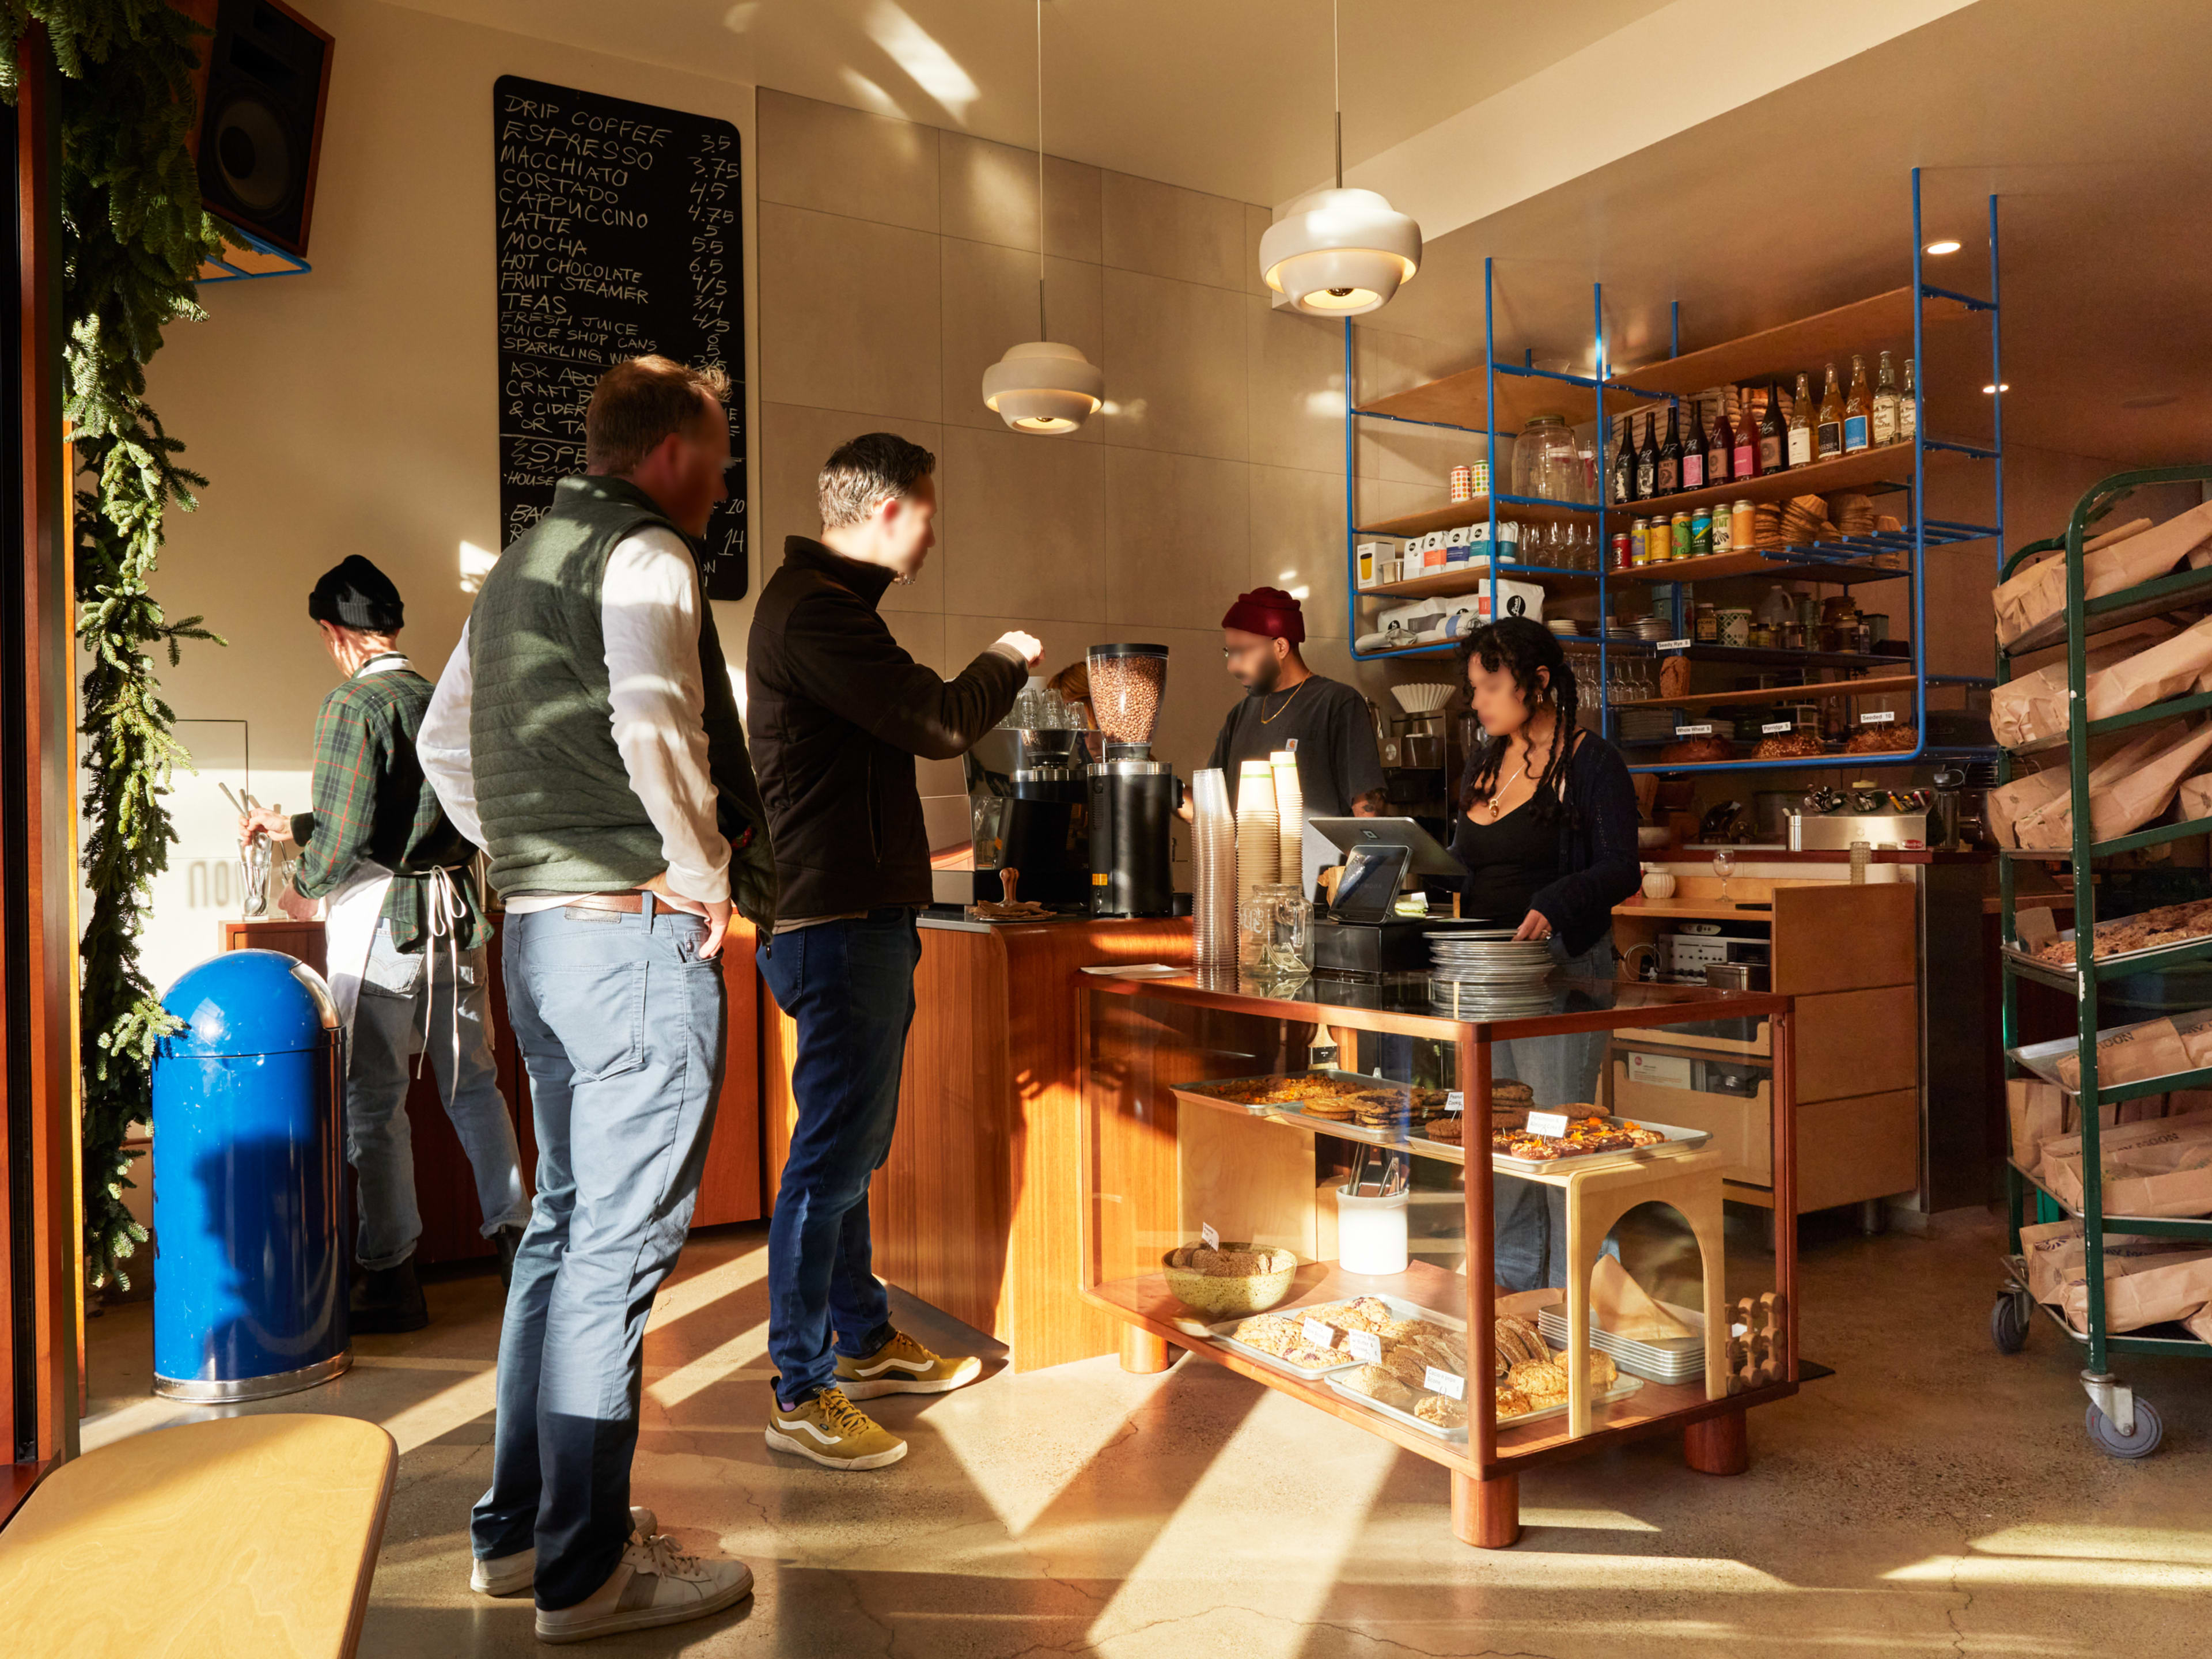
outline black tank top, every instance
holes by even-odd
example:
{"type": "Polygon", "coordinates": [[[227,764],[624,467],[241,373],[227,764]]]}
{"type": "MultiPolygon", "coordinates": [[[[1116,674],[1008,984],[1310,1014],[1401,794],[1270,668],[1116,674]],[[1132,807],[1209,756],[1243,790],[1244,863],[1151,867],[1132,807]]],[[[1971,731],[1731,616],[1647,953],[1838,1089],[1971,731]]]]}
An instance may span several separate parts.
{"type": "Polygon", "coordinates": [[[1527,915],[1534,895],[1558,878],[1559,823],[1555,795],[1550,814],[1539,813],[1539,798],[1533,797],[1492,823],[1480,807],[1472,820],[1462,811],[1456,824],[1453,850],[1468,874],[1461,909],[1464,916],[1485,918],[1502,927],[1517,927],[1527,915]]]}

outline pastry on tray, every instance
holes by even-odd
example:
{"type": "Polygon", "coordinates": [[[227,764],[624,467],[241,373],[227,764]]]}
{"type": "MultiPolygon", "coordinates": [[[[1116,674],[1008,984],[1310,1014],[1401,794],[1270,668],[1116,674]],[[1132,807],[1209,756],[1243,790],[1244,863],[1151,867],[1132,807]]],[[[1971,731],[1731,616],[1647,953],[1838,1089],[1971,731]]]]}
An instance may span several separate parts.
{"type": "Polygon", "coordinates": [[[1463,1428],[1467,1422],[1467,1411],[1463,1402],[1442,1395],[1425,1392],[1414,1405],[1414,1414],[1422,1420],[1445,1428],[1463,1428]]]}
{"type": "Polygon", "coordinates": [[[1446,1114],[1428,1121],[1422,1126],[1422,1133],[1427,1139],[1449,1145],[1460,1145],[1462,1139],[1463,1119],[1460,1114],[1446,1114]]]}
{"type": "Polygon", "coordinates": [[[1513,1316],[1501,1316],[1494,1321],[1493,1346],[1497,1373],[1502,1376],[1513,1364],[1547,1359],[1550,1351],[1534,1324],[1513,1316]]]}
{"type": "Polygon", "coordinates": [[[1525,1416],[1536,1407],[1525,1394],[1512,1386],[1501,1384],[1495,1389],[1495,1412],[1498,1420],[1502,1424],[1511,1419],[1525,1416]]]}
{"type": "Polygon", "coordinates": [[[1340,1380],[1344,1385],[1381,1403],[1402,1411],[1413,1411],[1417,1402],[1417,1390],[1406,1386],[1385,1366],[1371,1364],[1364,1364],[1341,1374],[1340,1380]]]}
{"type": "MultiPolygon", "coordinates": [[[[2099,957],[2173,945],[2212,933],[2212,899],[2158,907],[2135,915],[2096,924],[2094,933],[2094,956],[2099,957]]],[[[2069,968],[2075,959],[2074,940],[2053,939],[2035,949],[2036,959],[2069,968]]]]}
{"type": "Polygon", "coordinates": [[[1245,1318],[1229,1334],[1233,1340],[1304,1370],[1316,1370],[1342,1362],[1345,1357],[1342,1352],[1316,1347],[1303,1336],[1302,1319],[1270,1314],[1245,1318]]]}

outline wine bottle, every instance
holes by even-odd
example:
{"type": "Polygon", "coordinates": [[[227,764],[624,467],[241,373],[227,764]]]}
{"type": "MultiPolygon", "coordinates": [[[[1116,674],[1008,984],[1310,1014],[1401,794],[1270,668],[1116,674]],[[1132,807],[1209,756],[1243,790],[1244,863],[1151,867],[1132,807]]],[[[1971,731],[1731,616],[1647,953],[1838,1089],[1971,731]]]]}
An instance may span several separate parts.
{"type": "Polygon", "coordinates": [[[1898,437],[1899,397],[1891,352],[1885,350],[1880,354],[1878,378],[1872,404],[1870,442],[1878,447],[1896,441],[1898,437]]]}
{"type": "Polygon", "coordinates": [[[1679,492],[1681,487],[1681,464],[1683,450],[1679,427],[1679,406],[1669,403],[1666,438],[1657,452],[1656,493],[1662,497],[1679,492]]]}
{"type": "Polygon", "coordinates": [[[1834,363],[1826,364],[1823,393],[1814,428],[1814,448],[1816,458],[1824,460],[1836,458],[1843,453],[1843,404],[1834,363]]]}
{"type": "Polygon", "coordinates": [[[1693,401],[1691,406],[1690,428],[1684,442],[1680,463],[1680,479],[1682,489],[1688,490],[1702,488],[1706,482],[1705,471],[1706,436],[1703,424],[1701,403],[1693,401]]]}
{"type": "Polygon", "coordinates": [[[1732,457],[1735,442],[1733,430],[1723,404],[1717,411],[1715,422],[1709,430],[1706,450],[1705,482],[1709,487],[1731,482],[1732,457]]]}
{"type": "Polygon", "coordinates": [[[1798,374],[1796,388],[1789,420],[1788,450],[1788,467],[1793,469],[1809,465],[1814,458],[1814,407],[1808,374],[1798,374]]]}
{"type": "Polygon", "coordinates": [[[1613,505],[1636,501],[1636,457],[1632,429],[1632,417],[1624,415],[1621,418],[1620,441],[1613,456],[1611,477],[1611,489],[1613,505]]]}
{"type": "Polygon", "coordinates": [[[1870,443],[1871,394],[1869,388],[1863,356],[1855,354],[1852,360],[1852,373],[1844,405],[1843,432],[1843,453],[1849,455],[1866,450],[1870,443]]]}
{"type": "Polygon", "coordinates": [[[1656,413],[1647,414],[1644,428],[1644,441],[1637,456],[1637,496],[1638,500],[1650,500],[1656,495],[1658,447],[1656,434],[1656,413]]]}
{"type": "Polygon", "coordinates": [[[1753,408],[1753,390],[1747,386],[1742,389],[1740,422],[1735,435],[1735,445],[1732,458],[1732,471],[1735,481],[1745,481],[1757,477],[1760,471],[1760,441],[1759,422],[1753,408]]]}
{"type": "Polygon", "coordinates": [[[1900,441],[1911,441],[1916,436],[1918,410],[1915,388],[1915,360],[1908,356],[1905,361],[1904,384],[1899,401],[1898,421],[1898,435],[1900,441]]]}
{"type": "Polygon", "coordinates": [[[1781,391],[1778,383],[1770,382],[1759,429],[1758,472],[1763,476],[1784,471],[1790,465],[1788,429],[1780,405],[1781,391]]]}

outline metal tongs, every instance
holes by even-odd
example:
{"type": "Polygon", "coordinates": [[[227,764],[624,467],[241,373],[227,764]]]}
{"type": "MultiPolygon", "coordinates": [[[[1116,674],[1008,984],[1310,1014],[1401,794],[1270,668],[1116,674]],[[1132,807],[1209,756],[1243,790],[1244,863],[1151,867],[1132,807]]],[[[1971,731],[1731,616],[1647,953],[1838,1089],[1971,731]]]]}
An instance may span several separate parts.
{"type": "Polygon", "coordinates": [[[1370,1193],[1361,1190],[1367,1184],[1365,1175],[1369,1149],[1363,1146],[1348,1188],[1354,1197],[1390,1198],[1406,1190],[1410,1179],[1410,1166],[1401,1154],[1395,1151],[1385,1151],[1379,1178],[1373,1183],[1375,1190],[1370,1193]]]}
{"type": "MultiPolygon", "coordinates": [[[[241,849],[240,861],[244,917],[252,919],[266,916],[268,908],[268,881],[276,851],[267,832],[257,829],[241,849]]],[[[218,787],[241,818],[259,806],[250,790],[234,793],[227,784],[218,780],[218,787]]]]}

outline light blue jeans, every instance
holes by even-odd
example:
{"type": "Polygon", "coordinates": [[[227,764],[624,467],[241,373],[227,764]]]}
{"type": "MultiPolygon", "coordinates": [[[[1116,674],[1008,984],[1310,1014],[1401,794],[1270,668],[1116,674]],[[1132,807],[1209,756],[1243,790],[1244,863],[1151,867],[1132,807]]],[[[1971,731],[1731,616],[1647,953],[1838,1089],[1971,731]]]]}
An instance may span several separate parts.
{"type": "Polygon", "coordinates": [[[414,1177],[410,1127],[406,1108],[413,1056],[427,1048],[446,1109],[474,1174],[484,1237],[502,1226],[521,1226],[530,1212],[520,1176],[515,1127],[498,1085],[489,1039],[488,962],[483,947],[459,953],[458,1006],[453,959],[430,940],[416,951],[401,952],[392,945],[388,924],[380,921],[369,954],[349,1043],[345,1116],[348,1158],[357,1176],[359,1222],[355,1255],[363,1269],[380,1270],[397,1266],[413,1254],[422,1230],[414,1177]]]}
{"type": "MultiPolygon", "coordinates": [[[[1515,1291],[1566,1285],[1566,1228],[1564,1190],[1500,1174],[1493,1177],[1496,1283],[1515,1291]]],[[[1531,1085],[1535,1109],[1553,1110],[1562,1105],[1595,1102],[1607,1044],[1607,1033],[1599,1031],[1499,1042],[1492,1049],[1493,1079],[1514,1079],[1531,1085]]],[[[1610,981],[1614,975],[1613,942],[1609,929],[1587,952],[1571,957],[1556,933],[1551,939],[1551,951],[1563,973],[1572,977],[1610,981]]]]}
{"type": "Polygon", "coordinates": [[[512,1275],[498,1358],[492,1484],[473,1511],[472,1547],[478,1559],[498,1559],[534,1547],[537,1605],[554,1611],[583,1601],[613,1573],[629,1532],[629,1475],[637,1433],[643,1332],[657,1289],[674,1264],[688,1230],[714,1121],[726,1057],[726,994],[720,961],[698,957],[706,924],[695,915],[655,908],[637,914],[563,908],[508,916],[503,946],[508,1009],[530,1079],[539,1156],[535,1203],[512,1275]]]}

